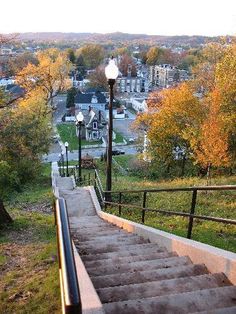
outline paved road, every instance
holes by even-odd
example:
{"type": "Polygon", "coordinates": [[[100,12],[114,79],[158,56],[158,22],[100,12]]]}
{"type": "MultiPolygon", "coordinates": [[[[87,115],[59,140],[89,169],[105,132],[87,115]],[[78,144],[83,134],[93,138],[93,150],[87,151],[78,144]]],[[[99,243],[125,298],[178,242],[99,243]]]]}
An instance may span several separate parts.
{"type": "MultiPolygon", "coordinates": [[[[87,154],[96,158],[99,158],[103,152],[104,154],[105,152],[106,148],[90,148],[88,149],[82,149],[82,157],[86,155],[87,154]]],[[[125,154],[136,154],[137,152],[136,146],[134,145],[127,145],[125,146],[119,146],[118,149],[125,151],[125,154]]],[[[59,153],[55,152],[53,153],[49,153],[48,155],[44,155],[43,157],[43,161],[47,162],[51,162],[58,161],[59,159],[59,153]]],[[[68,152],[68,159],[72,161],[73,160],[78,160],[78,151],[68,152]]]]}

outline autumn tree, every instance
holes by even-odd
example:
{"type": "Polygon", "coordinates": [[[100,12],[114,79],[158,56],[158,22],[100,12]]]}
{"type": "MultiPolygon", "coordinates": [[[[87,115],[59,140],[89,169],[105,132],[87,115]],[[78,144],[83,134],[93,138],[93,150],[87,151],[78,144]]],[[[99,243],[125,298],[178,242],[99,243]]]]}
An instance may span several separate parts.
{"type": "Polygon", "coordinates": [[[224,123],[224,128],[228,135],[229,143],[229,152],[231,156],[232,166],[236,165],[236,111],[236,75],[236,44],[232,44],[225,49],[224,55],[217,64],[215,73],[215,77],[216,87],[220,94],[221,102],[220,110],[223,117],[224,123]]]}
{"type": "Polygon", "coordinates": [[[119,69],[124,76],[127,76],[130,70],[131,76],[135,77],[137,74],[136,66],[133,59],[129,56],[130,55],[125,54],[123,56],[122,54],[121,60],[119,64],[119,69]]]}
{"type": "Polygon", "coordinates": [[[108,90],[108,86],[107,79],[105,75],[105,66],[101,65],[97,67],[95,71],[90,74],[88,78],[90,82],[89,83],[88,85],[91,87],[96,88],[100,88],[105,90],[106,91],[108,90]]]}
{"type": "Polygon", "coordinates": [[[70,48],[66,50],[69,61],[73,64],[75,64],[76,60],[75,51],[71,48],[70,48]]]}
{"type": "Polygon", "coordinates": [[[146,63],[149,65],[154,65],[171,62],[170,56],[170,52],[171,51],[167,50],[157,47],[151,47],[148,51],[146,56],[147,58],[147,59],[146,63]]]}
{"type": "Polygon", "coordinates": [[[228,141],[227,134],[224,130],[224,123],[222,115],[220,113],[220,96],[218,92],[214,91],[207,100],[207,105],[208,111],[207,116],[202,125],[200,131],[198,147],[196,151],[196,159],[199,164],[206,167],[210,165],[217,167],[222,166],[228,166],[230,160],[228,152],[228,141]]]}
{"type": "Polygon", "coordinates": [[[16,74],[28,65],[28,64],[32,64],[37,65],[38,63],[37,57],[32,53],[28,52],[26,52],[13,58],[10,58],[8,65],[8,75],[13,76],[18,75],[16,74]]]}
{"type": "Polygon", "coordinates": [[[8,197],[12,190],[19,190],[22,184],[27,182],[36,176],[41,166],[41,155],[47,152],[51,141],[51,134],[50,119],[48,114],[48,108],[43,95],[35,91],[22,100],[15,102],[14,106],[10,107],[3,106],[3,109],[0,110],[0,165],[0,215],[2,222],[7,222],[11,220],[3,205],[4,198],[8,197]]]}
{"type": "Polygon", "coordinates": [[[224,48],[221,44],[215,43],[211,43],[206,46],[198,55],[198,60],[195,65],[192,69],[192,73],[194,77],[193,84],[194,88],[199,91],[200,91],[205,95],[207,95],[207,93],[211,92],[215,89],[216,85],[215,76],[216,67],[218,63],[220,61],[224,54],[224,48]]]}
{"type": "Polygon", "coordinates": [[[117,49],[113,51],[112,55],[114,56],[112,57],[116,57],[125,55],[129,54],[128,55],[130,54],[128,48],[126,47],[121,47],[117,48],[117,49]]]}
{"type": "Polygon", "coordinates": [[[80,56],[82,56],[84,64],[85,65],[87,69],[94,69],[98,66],[100,65],[103,60],[105,55],[103,47],[97,44],[87,44],[76,51],[77,58],[80,56]]]}
{"type": "Polygon", "coordinates": [[[40,163],[41,155],[48,152],[49,146],[51,139],[51,134],[50,117],[48,114],[48,109],[43,95],[34,90],[27,98],[19,101],[18,105],[10,109],[2,109],[0,112],[0,123],[1,127],[0,138],[1,145],[0,150],[0,159],[8,162],[12,169],[17,172],[21,182],[23,182],[33,175],[40,163]],[[9,142],[9,136],[11,139],[9,142]]]}
{"type": "Polygon", "coordinates": [[[163,90],[162,92],[155,92],[150,95],[150,99],[148,101],[148,113],[139,116],[136,123],[142,125],[146,120],[146,125],[148,125],[147,135],[150,142],[149,149],[154,160],[159,160],[168,167],[173,163],[174,157],[174,151],[177,149],[185,153],[185,156],[190,157],[192,142],[194,138],[197,134],[202,121],[203,117],[199,104],[199,100],[193,95],[193,91],[189,85],[185,83],[175,88],[163,90]]]}
{"type": "Polygon", "coordinates": [[[71,85],[71,84],[68,78],[68,75],[71,68],[71,64],[67,57],[66,52],[61,52],[56,49],[48,49],[37,54],[38,63],[37,65],[30,63],[23,69],[19,72],[16,78],[18,84],[25,88],[26,92],[27,93],[33,90],[37,90],[38,92],[43,94],[47,103],[52,107],[53,103],[53,98],[62,92],[68,89],[71,85]]]}

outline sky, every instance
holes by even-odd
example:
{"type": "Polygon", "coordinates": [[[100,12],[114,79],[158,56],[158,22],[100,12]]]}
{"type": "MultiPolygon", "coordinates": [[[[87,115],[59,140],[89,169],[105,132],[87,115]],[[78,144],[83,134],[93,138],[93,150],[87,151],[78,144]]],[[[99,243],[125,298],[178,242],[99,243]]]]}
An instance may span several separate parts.
{"type": "Polygon", "coordinates": [[[236,35],[236,0],[125,0],[120,0],[116,1],[106,0],[42,0],[3,0],[0,6],[0,33],[23,32],[79,32],[106,33],[119,32],[156,35],[204,35],[208,36],[229,35],[236,35]]]}

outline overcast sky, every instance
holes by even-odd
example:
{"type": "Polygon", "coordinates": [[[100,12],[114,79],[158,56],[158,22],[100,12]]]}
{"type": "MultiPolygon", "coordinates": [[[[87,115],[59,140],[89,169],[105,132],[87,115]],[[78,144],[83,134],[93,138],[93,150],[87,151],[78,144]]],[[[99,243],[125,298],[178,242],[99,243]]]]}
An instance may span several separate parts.
{"type": "Polygon", "coordinates": [[[63,32],[85,32],[108,33],[117,31],[131,33],[153,34],[160,35],[208,35],[212,36],[219,35],[236,35],[236,0],[125,0],[117,0],[119,1],[104,0],[2,0],[0,6],[0,33],[19,32],[50,32],[54,31],[63,32]]]}

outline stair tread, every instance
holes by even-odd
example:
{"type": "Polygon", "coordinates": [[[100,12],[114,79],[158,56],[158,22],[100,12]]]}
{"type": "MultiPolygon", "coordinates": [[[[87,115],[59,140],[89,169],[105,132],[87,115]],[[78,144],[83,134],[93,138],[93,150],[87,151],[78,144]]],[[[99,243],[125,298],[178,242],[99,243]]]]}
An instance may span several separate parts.
{"type": "Polygon", "coordinates": [[[166,248],[160,247],[159,248],[156,244],[148,243],[147,244],[143,244],[137,245],[133,247],[129,246],[128,250],[125,248],[122,250],[112,252],[108,252],[97,254],[93,254],[81,256],[84,261],[94,261],[110,259],[119,257],[143,255],[158,252],[167,252],[166,248]]]}
{"type": "Polygon", "coordinates": [[[141,261],[135,262],[128,264],[126,263],[118,265],[118,266],[114,264],[110,266],[104,267],[100,267],[88,268],[88,272],[90,276],[99,276],[103,274],[111,274],[129,272],[137,272],[142,270],[164,268],[172,267],[177,265],[181,265],[190,264],[191,262],[189,258],[190,257],[184,256],[182,257],[171,257],[167,258],[144,261],[141,261]]]}
{"type": "Polygon", "coordinates": [[[157,253],[154,253],[146,255],[147,254],[143,255],[129,256],[112,258],[103,260],[97,260],[85,262],[84,261],[86,268],[97,267],[101,267],[108,266],[113,264],[120,265],[118,264],[130,263],[140,261],[151,260],[168,257],[177,256],[178,255],[174,252],[161,252],[157,253]]]}
{"type": "Polygon", "coordinates": [[[232,307],[236,305],[236,286],[225,286],[227,287],[222,287],[210,289],[200,290],[195,291],[156,297],[136,300],[114,302],[103,304],[103,306],[105,313],[114,314],[122,313],[123,314],[136,314],[140,313],[151,314],[155,313],[170,314],[185,314],[206,311],[219,308],[232,307]]]}
{"type": "Polygon", "coordinates": [[[98,253],[109,252],[118,251],[120,247],[122,249],[123,249],[127,248],[132,245],[143,244],[148,243],[143,240],[139,239],[127,239],[126,241],[117,243],[113,244],[115,243],[91,243],[88,245],[78,244],[78,246],[74,240],[76,247],[80,250],[78,251],[84,250],[82,251],[87,251],[87,253],[94,254],[98,253]]]}
{"type": "Polygon", "coordinates": [[[159,296],[186,292],[206,289],[215,288],[223,286],[232,285],[227,278],[223,273],[217,273],[215,274],[206,274],[195,276],[180,278],[169,279],[160,281],[152,281],[144,283],[125,285],[127,286],[114,287],[102,288],[97,290],[98,294],[100,298],[103,303],[112,302],[122,301],[136,299],[140,299],[159,296]]]}
{"type": "Polygon", "coordinates": [[[154,280],[155,281],[159,281],[168,279],[185,277],[193,275],[199,275],[208,273],[207,268],[202,264],[195,264],[197,265],[189,264],[191,265],[186,265],[168,268],[163,268],[155,270],[146,270],[133,273],[116,274],[96,276],[97,277],[91,277],[92,282],[97,289],[101,288],[119,286],[146,282],[154,280]]]}
{"type": "Polygon", "coordinates": [[[146,242],[148,242],[148,240],[146,240],[140,237],[135,235],[119,234],[112,234],[114,235],[103,236],[95,237],[91,239],[82,241],[80,240],[79,242],[84,245],[86,244],[97,243],[103,243],[101,242],[107,243],[108,240],[108,243],[115,242],[115,243],[120,241],[121,242],[125,240],[133,239],[142,240],[146,242]]]}
{"type": "Polygon", "coordinates": [[[198,312],[192,313],[195,314],[235,314],[236,312],[236,306],[231,306],[233,307],[228,307],[217,309],[205,311],[198,312]]]}

